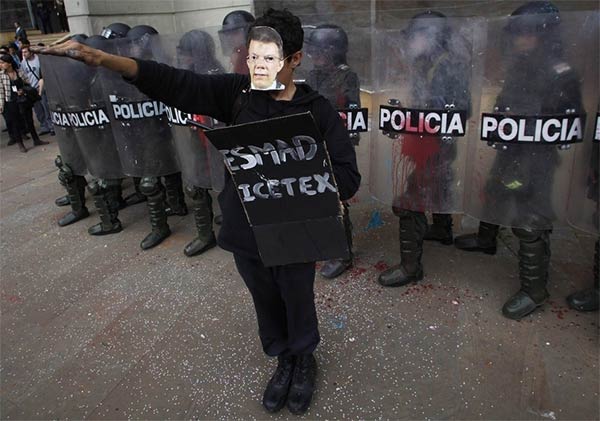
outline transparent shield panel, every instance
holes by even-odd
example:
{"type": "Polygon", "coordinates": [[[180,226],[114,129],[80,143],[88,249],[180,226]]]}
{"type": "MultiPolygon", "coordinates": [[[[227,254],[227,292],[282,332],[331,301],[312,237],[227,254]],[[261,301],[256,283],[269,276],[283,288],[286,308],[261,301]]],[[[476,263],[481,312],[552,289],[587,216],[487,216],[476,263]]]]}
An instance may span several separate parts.
{"type": "Polygon", "coordinates": [[[44,80],[46,92],[53,123],[55,127],[56,137],[62,159],[65,164],[68,164],[76,175],[85,175],[87,172],[87,165],[82,152],[77,142],[76,135],[68,116],[67,98],[66,95],[64,81],[61,76],[60,70],[64,63],[72,60],[61,57],[39,55],[42,67],[44,70],[44,80]]]}
{"type": "Polygon", "coordinates": [[[567,198],[574,152],[578,143],[582,141],[586,118],[584,96],[594,92],[597,98],[597,89],[587,90],[592,81],[586,69],[593,56],[581,53],[593,47],[593,29],[588,23],[589,13],[546,13],[488,20],[485,47],[477,53],[485,58],[484,83],[482,91],[479,141],[471,143],[465,213],[489,223],[531,229],[550,229],[556,222],[565,222],[567,198]]]}
{"type": "MultiPolygon", "coordinates": [[[[223,188],[225,170],[222,154],[208,141],[203,128],[193,125],[190,121],[198,123],[206,128],[214,128],[224,125],[209,116],[195,115],[167,106],[166,111],[166,117],[170,128],[177,157],[184,182],[197,187],[210,188],[219,191],[223,188]]],[[[178,68],[189,70],[201,75],[212,75],[225,73],[226,66],[224,57],[218,53],[223,50],[219,43],[218,28],[212,28],[195,29],[182,34],[170,34],[153,37],[152,44],[152,50],[156,52],[155,56],[158,61],[178,68]]]]}
{"type": "Polygon", "coordinates": [[[428,17],[396,22],[398,29],[378,30],[374,42],[374,77],[377,82],[373,99],[374,114],[376,119],[372,134],[370,162],[370,192],[377,199],[398,208],[424,212],[450,213],[463,211],[465,170],[469,145],[477,134],[477,110],[480,93],[480,65],[473,48],[481,39],[483,19],[428,17]]]}
{"type": "MultiPolygon", "coordinates": [[[[151,176],[161,176],[175,173],[180,171],[169,125],[166,116],[166,106],[159,101],[153,100],[144,95],[134,86],[124,81],[121,76],[113,72],[101,72],[104,96],[108,101],[112,129],[124,174],[128,176],[138,177],[151,176]]],[[[145,59],[155,59],[166,53],[153,48],[153,35],[144,37],[134,42],[124,39],[115,40],[112,47],[114,52],[119,55],[145,59]]]]}

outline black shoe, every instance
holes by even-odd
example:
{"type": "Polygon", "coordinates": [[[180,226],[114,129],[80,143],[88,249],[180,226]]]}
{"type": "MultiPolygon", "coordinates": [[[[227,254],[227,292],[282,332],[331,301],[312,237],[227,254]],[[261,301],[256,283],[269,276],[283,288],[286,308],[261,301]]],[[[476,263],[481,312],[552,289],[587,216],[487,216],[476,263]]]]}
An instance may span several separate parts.
{"type": "Polygon", "coordinates": [[[56,206],[57,206],[61,207],[70,205],[70,200],[68,195],[67,195],[57,198],[55,201],[56,206]]]}
{"type": "Polygon", "coordinates": [[[282,409],[286,402],[294,373],[294,369],[296,364],[296,356],[278,356],[278,365],[273,375],[268,383],[263,395],[262,404],[265,409],[270,412],[276,412],[282,409]]]}
{"type": "Polygon", "coordinates": [[[568,296],[566,300],[570,308],[579,311],[597,311],[600,306],[600,292],[598,288],[588,288],[588,289],[576,292],[568,296]]]}
{"type": "Polygon", "coordinates": [[[62,227],[76,222],[89,216],[88,208],[84,207],[79,211],[73,211],[69,212],[62,217],[58,221],[58,225],[62,227]]]}
{"type": "Polygon", "coordinates": [[[214,217],[214,223],[217,225],[222,225],[223,218],[222,215],[218,215],[214,217]]]}
{"type": "Polygon", "coordinates": [[[51,130],[50,133],[51,136],[55,136],[56,134],[54,130],[51,130]]]}
{"type": "Polygon", "coordinates": [[[547,292],[545,293],[545,297],[538,302],[534,301],[530,295],[521,289],[505,303],[502,309],[502,312],[505,317],[515,320],[519,320],[533,312],[538,307],[542,305],[546,300],[548,296],[547,292]]]}
{"type": "Polygon", "coordinates": [[[49,130],[45,130],[40,132],[39,131],[38,136],[42,136],[47,134],[51,132],[49,130]]]}
{"type": "Polygon", "coordinates": [[[469,251],[478,252],[482,252],[486,254],[492,255],[496,254],[497,248],[496,240],[488,244],[484,244],[480,242],[478,234],[465,234],[467,235],[462,235],[455,238],[454,243],[455,247],[462,250],[469,251]]]}
{"type": "Polygon", "coordinates": [[[153,231],[149,234],[141,241],[140,245],[143,250],[146,250],[154,247],[161,243],[165,239],[171,234],[171,232],[168,226],[160,231],[153,231]]]}
{"type": "Polygon", "coordinates": [[[388,287],[397,287],[406,285],[410,283],[419,281],[423,279],[423,271],[422,266],[419,265],[418,269],[414,274],[410,274],[402,265],[397,265],[388,269],[380,274],[378,278],[378,283],[383,286],[388,287]]]}
{"type": "Polygon", "coordinates": [[[121,232],[123,229],[120,221],[117,218],[117,221],[113,223],[111,227],[105,228],[102,223],[96,224],[88,228],[88,232],[90,235],[94,235],[98,236],[111,234],[121,232]]]}
{"type": "Polygon", "coordinates": [[[336,277],[340,275],[352,266],[352,259],[347,260],[339,259],[333,259],[325,262],[319,272],[320,275],[326,278],[331,279],[336,277]]]}
{"type": "Polygon", "coordinates": [[[44,141],[38,138],[39,139],[35,139],[33,143],[34,146],[40,146],[47,145],[50,143],[45,141],[44,141]]]}
{"type": "Polygon", "coordinates": [[[11,138],[10,138],[7,144],[7,146],[9,146],[13,145],[17,143],[16,140],[15,140],[11,138]]]}
{"type": "Polygon", "coordinates": [[[449,245],[453,244],[453,238],[451,229],[449,230],[442,226],[434,224],[431,224],[424,235],[423,239],[427,241],[435,241],[439,242],[444,245],[449,245]]]}
{"type": "Polygon", "coordinates": [[[295,415],[300,415],[305,413],[309,408],[316,384],[317,368],[317,364],[313,354],[298,356],[294,370],[293,377],[288,396],[287,405],[290,412],[295,415]]]}
{"type": "Polygon", "coordinates": [[[197,237],[184,247],[184,253],[186,256],[191,257],[202,253],[216,246],[217,244],[216,239],[213,233],[209,239],[207,240],[197,237]]]}

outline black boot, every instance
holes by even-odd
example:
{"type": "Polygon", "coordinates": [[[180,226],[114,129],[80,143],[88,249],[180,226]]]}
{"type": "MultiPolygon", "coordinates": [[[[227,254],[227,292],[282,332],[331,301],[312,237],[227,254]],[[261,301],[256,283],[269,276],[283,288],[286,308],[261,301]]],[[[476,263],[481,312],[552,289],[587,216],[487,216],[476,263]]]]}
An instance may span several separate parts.
{"type": "Polygon", "coordinates": [[[580,311],[597,311],[600,306],[599,274],[600,257],[599,254],[599,241],[596,241],[595,247],[594,264],[594,286],[585,290],[579,291],[572,294],[567,297],[567,302],[570,308],[580,311]]]}
{"type": "Polygon", "coordinates": [[[140,244],[141,248],[145,250],[154,247],[159,244],[171,234],[167,221],[167,216],[165,210],[165,195],[156,177],[145,177],[141,179],[140,188],[141,192],[146,195],[152,229],[151,233],[146,236],[140,244]]]}
{"type": "Polygon", "coordinates": [[[55,164],[59,169],[58,177],[60,184],[64,186],[67,191],[67,194],[72,210],[58,220],[58,225],[62,227],[76,222],[89,216],[89,212],[85,205],[85,188],[87,184],[85,177],[79,175],[75,175],[69,165],[63,163],[61,157],[59,156],[55,159],[55,164]]]}
{"type": "Polygon", "coordinates": [[[479,232],[476,234],[468,234],[459,236],[455,238],[454,243],[455,247],[462,250],[469,251],[482,252],[486,254],[494,255],[497,250],[497,242],[496,238],[498,233],[499,227],[498,225],[491,224],[483,222],[480,222],[479,227],[479,232]]]}
{"type": "Polygon", "coordinates": [[[185,198],[182,185],[181,173],[169,174],[171,175],[164,176],[165,183],[166,199],[167,205],[166,212],[167,216],[177,215],[184,216],[188,214],[188,210],[185,202],[185,198]]]}
{"type": "Polygon", "coordinates": [[[118,205],[115,201],[114,194],[115,192],[114,185],[110,185],[112,180],[94,180],[88,185],[88,189],[93,197],[95,206],[99,213],[101,222],[88,228],[89,235],[105,235],[115,233],[122,231],[122,226],[118,216],[118,205]]]}
{"type": "Polygon", "coordinates": [[[349,214],[349,205],[344,202],[344,211],[343,220],[348,247],[350,256],[349,259],[333,259],[325,262],[319,272],[321,276],[331,279],[340,275],[353,265],[353,248],[352,229],[352,225],[349,214]]]}
{"type": "Polygon", "coordinates": [[[545,302],[549,295],[546,289],[550,256],[549,231],[517,229],[512,230],[520,240],[519,257],[519,276],[521,283],[521,289],[503,305],[502,312],[505,317],[516,320],[519,320],[531,313],[545,302]]]}
{"type": "Polygon", "coordinates": [[[297,359],[288,396],[287,406],[290,412],[295,415],[300,415],[305,413],[309,408],[316,384],[317,368],[317,363],[312,353],[308,355],[299,355],[297,359]]]}
{"type": "Polygon", "coordinates": [[[189,257],[202,253],[207,250],[216,246],[216,240],[212,226],[213,221],[212,200],[208,189],[188,185],[185,192],[192,201],[192,206],[196,228],[198,233],[197,237],[184,247],[184,254],[189,257]]]}
{"type": "Polygon", "coordinates": [[[109,186],[110,190],[111,188],[110,197],[112,201],[111,206],[114,209],[121,210],[127,207],[128,205],[127,201],[123,198],[122,179],[112,179],[109,186]]]}
{"type": "Polygon", "coordinates": [[[140,190],[140,184],[141,178],[137,177],[133,177],[134,188],[135,192],[125,197],[124,201],[125,200],[128,206],[132,206],[147,201],[146,197],[140,190]]]}
{"type": "Polygon", "coordinates": [[[444,245],[451,245],[453,242],[453,236],[452,227],[453,223],[451,214],[440,214],[434,213],[432,215],[433,223],[428,228],[424,236],[424,240],[429,241],[437,241],[444,245]]]}
{"type": "Polygon", "coordinates": [[[401,263],[388,269],[380,274],[378,281],[382,286],[391,287],[395,287],[402,286],[423,279],[423,270],[421,262],[423,247],[423,238],[427,225],[427,221],[424,213],[410,211],[402,209],[399,213],[399,230],[401,263]]]}
{"type": "Polygon", "coordinates": [[[67,206],[71,203],[70,202],[68,195],[66,195],[64,196],[58,197],[55,201],[55,205],[60,207],[67,206]]]}
{"type": "Polygon", "coordinates": [[[279,411],[285,405],[292,380],[296,363],[296,356],[279,356],[276,370],[268,383],[263,395],[262,404],[266,410],[273,413],[279,411]]]}

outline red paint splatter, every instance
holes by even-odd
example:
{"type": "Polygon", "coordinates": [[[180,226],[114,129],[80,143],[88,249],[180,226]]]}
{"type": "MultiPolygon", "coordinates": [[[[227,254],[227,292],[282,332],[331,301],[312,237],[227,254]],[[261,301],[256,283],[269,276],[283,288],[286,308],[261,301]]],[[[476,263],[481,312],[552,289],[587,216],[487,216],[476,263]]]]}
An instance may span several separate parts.
{"type": "Polygon", "coordinates": [[[2,293],[2,298],[6,301],[13,303],[19,303],[23,301],[19,296],[2,293]]]}
{"type": "Polygon", "coordinates": [[[389,266],[386,262],[382,261],[378,261],[378,262],[373,265],[373,266],[377,271],[381,272],[386,270],[390,267],[389,266]]]}
{"type": "Polygon", "coordinates": [[[362,267],[355,267],[351,270],[350,275],[351,276],[357,276],[363,274],[367,271],[367,269],[362,267]]]}

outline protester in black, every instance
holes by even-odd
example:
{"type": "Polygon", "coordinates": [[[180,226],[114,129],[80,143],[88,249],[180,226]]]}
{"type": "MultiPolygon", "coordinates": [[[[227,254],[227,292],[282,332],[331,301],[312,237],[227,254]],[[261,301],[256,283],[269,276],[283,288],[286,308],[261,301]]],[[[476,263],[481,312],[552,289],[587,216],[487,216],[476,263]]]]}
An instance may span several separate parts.
{"type": "MultiPolygon", "coordinates": [[[[254,40],[249,43],[249,57],[250,77],[237,74],[199,75],[189,71],[177,69],[151,61],[135,60],[113,56],[70,41],[62,46],[41,50],[42,53],[66,55],[93,65],[101,65],[121,73],[147,95],[185,112],[209,116],[229,124],[239,124],[310,111],[328,147],[341,200],[348,200],[357,192],[360,182],[355,153],[347,132],[337,113],[326,99],[305,85],[294,85],[293,80],[294,69],[300,65],[302,57],[303,33],[299,19],[287,11],[269,10],[253,24],[275,28],[283,41],[283,57],[274,57],[282,67],[276,79],[286,87],[282,90],[262,91],[250,89],[250,81],[259,63],[268,62],[265,55],[252,55],[254,40]]],[[[319,342],[313,287],[315,272],[315,262],[265,268],[260,258],[252,229],[249,224],[233,181],[228,176],[219,200],[223,215],[223,223],[217,242],[223,249],[233,252],[236,264],[253,297],[259,325],[259,332],[264,351],[269,355],[278,357],[278,366],[265,391],[262,404],[271,412],[281,409],[286,402],[291,412],[297,414],[304,413],[310,404],[315,385],[317,367],[313,353],[319,342]]]]}

